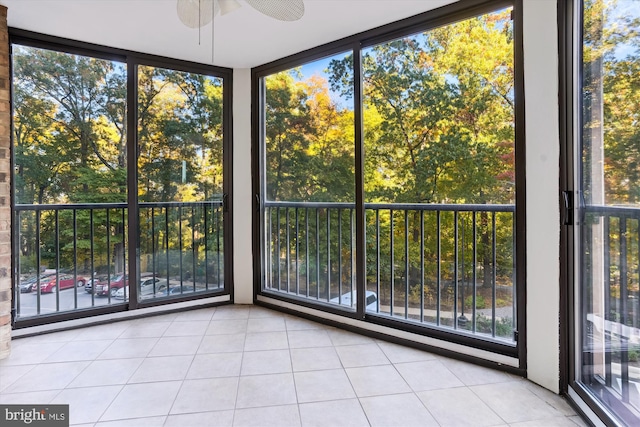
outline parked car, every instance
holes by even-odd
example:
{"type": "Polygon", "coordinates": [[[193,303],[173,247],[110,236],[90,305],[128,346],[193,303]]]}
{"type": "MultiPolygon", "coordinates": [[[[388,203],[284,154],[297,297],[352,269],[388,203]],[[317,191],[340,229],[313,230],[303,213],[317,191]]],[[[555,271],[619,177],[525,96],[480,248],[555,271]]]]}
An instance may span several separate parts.
{"type": "MultiPolygon", "coordinates": [[[[150,277],[148,278],[142,279],[140,286],[139,294],[141,299],[145,299],[152,298],[154,295],[159,293],[162,294],[166,293],[167,282],[166,279],[162,279],[150,277]]],[[[118,299],[124,300],[128,300],[129,296],[129,286],[125,286],[118,289],[113,298],[118,299]]]]}
{"type": "Polygon", "coordinates": [[[114,298],[118,290],[128,284],[128,275],[118,274],[110,276],[109,280],[103,280],[95,284],[95,295],[102,296],[106,296],[110,294],[114,298]]]}
{"type": "Polygon", "coordinates": [[[73,288],[77,285],[79,287],[84,286],[86,279],[81,276],[75,276],[68,274],[63,274],[58,276],[60,277],[52,276],[49,280],[41,281],[40,289],[41,293],[47,293],[56,292],[57,289],[61,290],[66,289],[73,288]]]}
{"type": "MultiPolygon", "coordinates": [[[[331,299],[330,302],[333,303],[356,308],[357,294],[355,290],[352,292],[348,292],[343,294],[340,298],[336,297],[331,299]]],[[[366,291],[366,311],[377,311],[377,294],[372,291],[366,291]]]]}
{"type": "Polygon", "coordinates": [[[84,288],[87,293],[92,293],[93,291],[94,284],[97,285],[101,280],[105,280],[105,278],[104,277],[100,278],[96,276],[93,277],[95,278],[88,279],[85,284],[84,288]]]}
{"type": "MultiPolygon", "coordinates": [[[[20,282],[19,288],[21,293],[28,293],[37,290],[37,276],[35,277],[31,277],[20,282]]],[[[40,282],[41,284],[47,281],[51,280],[52,275],[45,275],[40,277],[40,282]]]]}

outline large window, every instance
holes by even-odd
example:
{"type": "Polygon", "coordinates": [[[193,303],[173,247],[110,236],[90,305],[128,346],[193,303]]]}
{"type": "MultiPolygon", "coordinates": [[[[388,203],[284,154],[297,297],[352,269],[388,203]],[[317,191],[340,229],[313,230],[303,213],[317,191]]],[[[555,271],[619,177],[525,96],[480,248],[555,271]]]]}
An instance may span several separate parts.
{"type": "Polygon", "coordinates": [[[264,183],[267,274],[265,288],[331,304],[344,304],[351,310],[356,303],[351,297],[355,288],[354,204],[355,200],[355,174],[354,113],[352,97],[331,89],[329,65],[352,59],[351,53],[336,55],[273,74],[263,80],[265,95],[264,113],[265,123],[264,146],[264,183]]]}
{"type": "Polygon", "coordinates": [[[138,192],[140,231],[140,276],[156,278],[138,296],[139,300],[224,288],[223,175],[223,79],[215,77],[140,65],[138,69],[138,192]]]}
{"type": "Polygon", "coordinates": [[[379,306],[370,309],[385,315],[512,340],[515,328],[514,235],[515,174],[514,163],[515,141],[514,56],[511,9],[505,9],[363,49],[364,139],[365,148],[364,183],[367,223],[367,290],[378,295],[379,306]]]}
{"type": "Polygon", "coordinates": [[[631,425],[640,421],[640,254],[640,103],[640,3],[632,0],[590,0],[576,2],[574,20],[580,23],[582,38],[575,46],[581,54],[576,69],[581,78],[576,86],[579,106],[574,109],[578,132],[575,139],[576,195],[581,208],[577,217],[576,238],[576,360],[574,375],[576,383],[588,390],[588,399],[594,399],[622,422],[631,425]]]}
{"type": "Polygon", "coordinates": [[[227,187],[224,163],[226,142],[223,126],[229,94],[225,90],[226,70],[167,61],[160,67],[145,65],[143,60],[124,52],[93,52],[78,44],[72,47],[32,38],[31,33],[12,34],[14,181],[14,256],[17,272],[14,297],[17,325],[43,322],[57,314],[72,317],[171,300],[230,292],[224,273],[227,187]],[[132,98],[131,76],[138,83],[132,98]]]}
{"type": "Polygon", "coordinates": [[[452,16],[449,24],[434,27],[423,23],[424,30],[416,33],[416,22],[411,30],[395,29],[393,38],[378,34],[365,35],[356,50],[353,43],[333,46],[334,54],[309,61],[303,59],[259,68],[254,74],[261,89],[259,146],[261,218],[259,222],[262,245],[262,294],[386,325],[404,324],[412,330],[427,334],[432,331],[477,338],[497,351],[515,355],[517,330],[516,235],[516,76],[513,9],[502,5],[479,15],[452,16]]]}

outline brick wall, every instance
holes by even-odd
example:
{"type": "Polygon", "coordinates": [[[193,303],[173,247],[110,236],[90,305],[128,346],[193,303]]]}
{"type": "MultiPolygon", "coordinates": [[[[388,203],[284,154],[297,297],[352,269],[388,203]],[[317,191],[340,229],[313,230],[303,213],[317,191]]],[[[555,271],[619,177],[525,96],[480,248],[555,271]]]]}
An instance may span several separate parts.
{"type": "Polygon", "coordinates": [[[7,8],[0,5],[0,359],[7,357],[10,353],[11,339],[11,304],[12,294],[11,290],[12,282],[11,255],[11,188],[10,123],[10,93],[9,52],[7,21],[7,8]]]}

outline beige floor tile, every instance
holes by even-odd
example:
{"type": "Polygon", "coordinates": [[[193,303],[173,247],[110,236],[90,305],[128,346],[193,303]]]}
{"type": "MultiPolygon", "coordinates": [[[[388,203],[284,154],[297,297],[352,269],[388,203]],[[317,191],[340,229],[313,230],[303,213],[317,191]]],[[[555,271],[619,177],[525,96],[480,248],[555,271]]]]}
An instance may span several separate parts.
{"type": "Polygon", "coordinates": [[[207,335],[220,335],[233,334],[246,333],[247,329],[248,321],[247,319],[215,320],[215,319],[210,322],[208,327],[205,333],[207,335]]]}
{"type": "Polygon", "coordinates": [[[151,357],[167,356],[186,355],[191,355],[195,354],[202,340],[201,335],[196,337],[164,337],[160,338],[148,356],[151,357]]]}
{"type": "Polygon", "coordinates": [[[535,420],[527,421],[522,422],[510,423],[510,427],[576,427],[576,424],[572,421],[570,417],[561,416],[559,417],[547,418],[543,418],[535,420]]]}
{"type": "Polygon", "coordinates": [[[84,331],[81,329],[73,329],[70,330],[48,333],[36,336],[29,337],[24,339],[20,338],[14,339],[12,342],[12,350],[23,343],[28,343],[32,344],[62,342],[67,342],[71,341],[81,334],[84,331]]]}
{"type": "Polygon", "coordinates": [[[229,410],[227,411],[204,412],[189,414],[185,414],[169,415],[166,420],[164,427],[231,427],[234,419],[234,410],[229,410]]]}
{"type": "Polygon", "coordinates": [[[155,321],[155,318],[150,318],[144,323],[134,323],[131,327],[127,329],[120,335],[119,339],[136,338],[156,338],[161,337],[169,326],[171,322],[165,322],[155,321]]]}
{"type": "Polygon", "coordinates": [[[325,347],[330,347],[333,345],[328,333],[324,330],[296,330],[287,332],[290,349],[304,348],[325,347]]]}
{"type": "Polygon", "coordinates": [[[249,333],[272,332],[283,331],[287,330],[286,329],[284,318],[280,317],[266,317],[262,318],[251,318],[248,320],[247,331],[249,333]]]}
{"type": "Polygon", "coordinates": [[[97,359],[118,359],[133,358],[146,357],[157,343],[159,338],[120,338],[116,340],[99,355],[97,359]]]}
{"type": "Polygon", "coordinates": [[[175,320],[180,313],[175,312],[173,313],[159,314],[148,317],[145,317],[140,319],[136,319],[132,321],[133,323],[132,327],[135,325],[144,323],[149,322],[171,322],[175,320]]]}
{"type": "Polygon", "coordinates": [[[256,306],[251,306],[250,311],[249,318],[255,319],[258,318],[284,318],[285,316],[284,314],[273,310],[262,307],[256,306]]]}
{"type": "Polygon", "coordinates": [[[9,387],[21,377],[32,369],[38,365],[16,365],[14,366],[0,366],[0,392],[7,390],[7,392],[11,392],[10,391],[9,387]]]}
{"type": "Polygon", "coordinates": [[[87,387],[126,384],[129,379],[138,368],[144,359],[142,358],[132,358],[130,359],[98,360],[93,362],[68,385],[66,388],[87,387]]]}
{"type": "Polygon", "coordinates": [[[185,321],[189,322],[198,321],[211,321],[212,317],[216,310],[215,308],[205,308],[199,309],[185,311],[176,314],[174,321],[179,322],[185,321]]]}
{"type": "Polygon", "coordinates": [[[292,372],[291,358],[290,357],[289,350],[269,350],[265,351],[245,352],[242,361],[241,375],[250,375],[271,374],[292,372]]]}
{"type": "Polygon", "coordinates": [[[118,385],[114,386],[108,386],[68,389],[61,391],[51,402],[51,404],[69,404],[70,424],[76,424],[97,422],[102,414],[115,398],[123,386],[118,385]]]}
{"type": "Polygon", "coordinates": [[[513,381],[513,377],[507,373],[462,361],[442,357],[438,359],[442,364],[467,386],[497,383],[513,381]]]}
{"type": "Polygon", "coordinates": [[[170,412],[172,414],[177,414],[201,412],[227,410],[234,409],[238,387],[238,377],[231,377],[229,378],[221,378],[190,380],[185,380],[174,402],[170,412]]]}
{"type": "Polygon", "coordinates": [[[410,387],[392,365],[383,365],[379,366],[354,368],[347,368],[346,372],[358,397],[363,397],[392,394],[406,393],[411,391],[410,387]]]}
{"type": "Polygon", "coordinates": [[[301,421],[303,427],[364,427],[370,425],[364,412],[360,404],[357,399],[343,400],[299,404],[301,421]]]}
{"type": "Polygon", "coordinates": [[[156,416],[158,417],[153,417],[135,418],[102,422],[95,423],[95,427],[163,427],[167,417],[163,416],[156,416]]]}
{"type": "Polygon", "coordinates": [[[168,414],[181,386],[182,381],[173,381],[171,382],[162,382],[126,385],[101,417],[100,421],[108,421],[122,419],[165,416],[168,414]]]}
{"type": "Polygon", "coordinates": [[[376,342],[373,339],[357,334],[339,329],[335,328],[331,328],[326,330],[327,331],[332,341],[334,346],[354,345],[367,344],[372,344],[376,342]]]}
{"type": "Polygon", "coordinates": [[[422,391],[458,387],[465,385],[438,360],[430,360],[432,361],[412,362],[395,364],[396,368],[414,391],[422,391]]]}
{"type": "Polygon", "coordinates": [[[45,363],[66,362],[89,360],[94,360],[108,347],[112,344],[113,340],[98,340],[96,341],[73,341],[65,343],[61,348],[50,356],[44,361],[45,363]]]}
{"type": "Polygon", "coordinates": [[[294,374],[296,390],[299,403],[345,399],[354,398],[356,396],[349,380],[343,369],[338,369],[334,370],[301,372],[294,374]]]}
{"type": "Polygon", "coordinates": [[[32,343],[28,340],[31,338],[23,338],[24,343],[12,349],[10,355],[6,358],[0,361],[0,369],[4,369],[8,366],[21,365],[31,365],[41,363],[64,346],[67,342],[60,342],[40,343],[36,342],[32,343]]]}
{"type": "Polygon", "coordinates": [[[360,401],[367,417],[372,426],[389,427],[417,427],[438,426],[437,422],[413,392],[406,394],[400,394],[360,398],[360,401]]]}
{"type": "Polygon", "coordinates": [[[236,405],[236,409],[293,404],[297,403],[293,374],[271,374],[269,375],[261,375],[240,377],[240,380],[236,405]]]}
{"type": "Polygon", "coordinates": [[[291,349],[290,351],[292,362],[294,372],[320,370],[343,368],[337,353],[333,347],[320,347],[318,348],[291,349]]]}
{"type": "Polygon", "coordinates": [[[217,307],[215,312],[213,313],[212,320],[231,319],[249,319],[250,309],[251,308],[247,307],[221,306],[223,307],[217,307]]]}
{"type": "Polygon", "coordinates": [[[134,326],[134,322],[113,322],[108,324],[93,326],[81,329],[81,333],[74,338],[74,341],[84,341],[117,339],[130,327],[134,326]]]}
{"type": "Polygon", "coordinates": [[[510,424],[525,421],[530,421],[561,416],[562,414],[529,390],[524,382],[509,382],[495,384],[476,386],[471,386],[470,389],[506,422],[510,424]]]}
{"type": "Polygon", "coordinates": [[[197,351],[198,354],[213,353],[236,352],[242,352],[245,345],[246,334],[242,333],[240,334],[216,335],[204,336],[200,345],[197,351]]]}
{"type": "Polygon", "coordinates": [[[401,363],[422,361],[429,360],[434,360],[438,357],[431,353],[424,351],[391,343],[379,341],[377,343],[389,360],[393,363],[401,363]]]}
{"type": "Polygon", "coordinates": [[[262,333],[248,333],[246,336],[244,351],[276,350],[281,349],[288,349],[289,347],[286,332],[264,332],[262,333]]]}
{"type": "Polygon", "coordinates": [[[305,319],[292,316],[285,316],[286,327],[288,331],[299,330],[309,330],[326,329],[326,327],[322,324],[305,319]]]}
{"type": "Polygon", "coordinates": [[[476,427],[493,426],[505,423],[504,421],[469,389],[465,387],[453,388],[418,392],[417,395],[432,415],[442,427],[454,427],[468,425],[472,425],[476,427]],[[463,406],[460,402],[464,402],[463,406]]]}
{"type": "Polygon", "coordinates": [[[0,394],[0,404],[48,404],[63,390],[47,390],[45,391],[35,391],[18,393],[4,394],[0,394]]]}
{"type": "Polygon", "coordinates": [[[577,415],[573,415],[569,417],[568,417],[573,423],[580,427],[586,427],[590,426],[579,416],[577,415]]]}
{"type": "Polygon", "coordinates": [[[530,391],[553,407],[555,409],[565,416],[572,416],[576,413],[565,398],[546,389],[534,383],[529,381],[525,381],[524,383],[530,391]]]}
{"type": "Polygon", "coordinates": [[[345,368],[371,366],[390,364],[389,360],[382,351],[376,344],[364,344],[360,345],[352,345],[335,347],[342,364],[345,368]]]}
{"type": "Polygon", "coordinates": [[[233,427],[299,427],[301,424],[299,413],[298,405],[287,405],[285,406],[275,406],[260,408],[256,408],[240,409],[236,410],[233,422],[233,427]]]}
{"type": "Polygon", "coordinates": [[[196,355],[187,374],[187,379],[199,379],[225,377],[239,376],[242,362],[243,353],[237,352],[235,353],[224,353],[200,354],[196,355]]]}
{"type": "Polygon", "coordinates": [[[164,337],[198,336],[204,335],[209,325],[210,321],[206,320],[178,321],[176,320],[169,325],[163,336],[164,337]]]}
{"type": "Polygon", "coordinates": [[[0,361],[0,403],[70,403],[75,410],[72,417],[73,425],[118,427],[281,426],[419,426],[439,425],[507,426],[586,426],[564,399],[526,380],[504,373],[360,335],[261,307],[249,306],[224,306],[156,316],[15,340],[10,358],[0,361]],[[68,359],[80,362],[53,362],[68,359]]]}
{"type": "Polygon", "coordinates": [[[139,383],[165,381],[184,380],[193,360],[194,356],[189,355],[187,356],[174,356],[152,357],[144,359],[136,371],[129,379],[128,383],[139,383]]]}
{"type": "Polygon", "coordinates": [[[37,391],[62,389],[69,385],[91,362],[86,361],[79,362],[71,362],[43,364],[37,366],[24,375],[12,385],[10,391],[15,393],[31,391],[37,391]]]}

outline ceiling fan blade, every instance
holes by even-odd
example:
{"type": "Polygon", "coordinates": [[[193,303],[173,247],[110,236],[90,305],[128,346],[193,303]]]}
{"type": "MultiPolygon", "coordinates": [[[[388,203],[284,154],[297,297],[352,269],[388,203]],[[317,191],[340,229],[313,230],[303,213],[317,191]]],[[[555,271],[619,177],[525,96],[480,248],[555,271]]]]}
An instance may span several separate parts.
{"type": "Polygon", "coordinates": [[[214,15],[220,11],[217,1],[209,0],[177,0],[177,13],[180,20],[183,24],[190,28],[197,28],[205,26],[212,21],[214,15]]]}
{"type": "Polygon", "coordinates": [[[303,0],[245,0],[250,6],[262,13],[273,18],[283,21],[292,21],[299,20],[304,14],[304,5],[303,0]]]}
{"type": "Polygon", "coordinates": [[[225,15],[241,7],[241,4],[236,0],[217,0],[217,2],[220,8],[221,14],[221,15],[225,15]]]}

